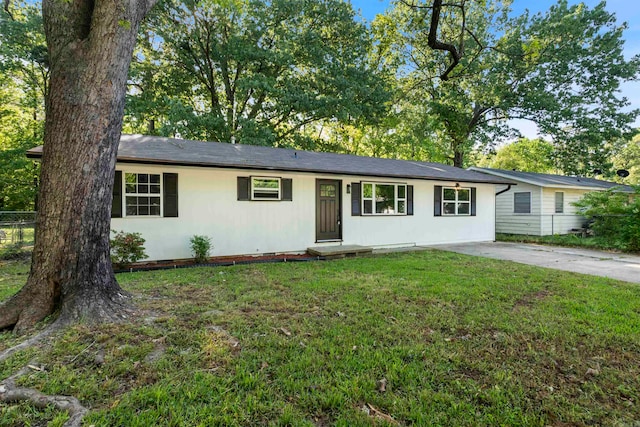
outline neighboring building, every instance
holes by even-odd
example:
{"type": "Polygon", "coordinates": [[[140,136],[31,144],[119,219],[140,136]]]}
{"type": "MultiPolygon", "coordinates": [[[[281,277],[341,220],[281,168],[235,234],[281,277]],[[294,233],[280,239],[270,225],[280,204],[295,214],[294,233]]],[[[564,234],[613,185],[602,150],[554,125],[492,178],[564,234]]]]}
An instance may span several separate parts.
{"type": "Polygon", "coordinates": [[[495,177],[503,178],[516,182],[518,186],[499,186],[496,198],[496,233],[539,235],[566,234],[573,230],[582,228],[587,220],[577,213],[577,209],[573,204],[588,192],[606,190],[617,186],[622,191],[629,192],[633,191],[632,187],[592,178],[546,174],[495,169],[472,167],[468,170],[485,173],[495,177]]]}
{"type": "MultiPolygon", "coordinates": [[[[325,245],[362,245],[374,247],[392,247],[495,240],[495,185],[510,183],[506,179],[440,164],[224,143],[200,142],[150,136],[122,135],[118,151],[112,212],[112,229],[141,233],[146,240],[145,248],[150,260],[192,258],[188,241],[194,235],[210,235],[214,248],[211,256],[304,252],[307,248],[325,245]]],[[[40,147],[29,151],[29,157],[39,158],[42,152],[40,147]]]]}

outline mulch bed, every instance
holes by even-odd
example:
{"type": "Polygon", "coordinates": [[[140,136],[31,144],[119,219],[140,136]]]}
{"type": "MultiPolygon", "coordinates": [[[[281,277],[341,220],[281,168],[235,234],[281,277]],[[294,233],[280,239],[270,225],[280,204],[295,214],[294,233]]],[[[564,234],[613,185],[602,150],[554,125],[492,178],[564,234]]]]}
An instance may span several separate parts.
{"type": "Polygon", "coordinates": [[[245,255],[217,257],[211,257],[207,263],[197,263],[192,259],[166,260],[144,263],[136,263],[125,269],[115,269],[116,272],[123,272],[144,271],[177,268],[187,268],[201,266],[228,266],[242,264],[280,262],[289,262],[320,260],[324,258],[315,256],[305,253],[303,254],[280,254],[256,256],[249,256],[245,255]]]}

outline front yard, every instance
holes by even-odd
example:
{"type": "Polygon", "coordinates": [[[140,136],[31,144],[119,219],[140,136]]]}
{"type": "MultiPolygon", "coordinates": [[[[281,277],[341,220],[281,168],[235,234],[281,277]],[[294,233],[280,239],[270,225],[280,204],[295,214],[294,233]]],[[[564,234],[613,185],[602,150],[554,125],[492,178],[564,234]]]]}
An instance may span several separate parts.
{"type": "MultiPolygon", "coordinates": [[[[5,378],[28,363],[43,364],[45,369],[21,378],[21,384],[52,394],[74,395],[91,410],[83,425],[110,426],[327,425],[633,425],[640,422],[640,287],[629,283],[438,251],[427,251],[333,261],[252,265],[223,268],[199,268],[123,274],[117,278],[144,312],[128,324],[93,328],[79,326],[68,331],[50,346],[19,353],[0,367],[0,378],[5,378]]],[[[67,416],[51,410],[38,411],[26,404],[0,406],[1,425],[63,424],[67,416]]],[[[0,299],[6,299],[26,281],[27,264],[6,261],[0,265],[0,299]]],[[[20,341],[10,333],[0,334],[0,350],[20,341]]]]}

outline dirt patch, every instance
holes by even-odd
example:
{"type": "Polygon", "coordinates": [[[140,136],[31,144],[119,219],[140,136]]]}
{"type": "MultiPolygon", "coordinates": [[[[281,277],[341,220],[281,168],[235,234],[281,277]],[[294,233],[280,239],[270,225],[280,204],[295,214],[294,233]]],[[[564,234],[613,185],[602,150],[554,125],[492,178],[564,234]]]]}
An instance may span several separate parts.
{"type": "Polygon", "coordinates": [[[525,295],[514,303],[514,310],[516,309],[533,306],[536,302],[541,301],[553,294],[547,290],[539,290],[539,291],[525,295]]]}

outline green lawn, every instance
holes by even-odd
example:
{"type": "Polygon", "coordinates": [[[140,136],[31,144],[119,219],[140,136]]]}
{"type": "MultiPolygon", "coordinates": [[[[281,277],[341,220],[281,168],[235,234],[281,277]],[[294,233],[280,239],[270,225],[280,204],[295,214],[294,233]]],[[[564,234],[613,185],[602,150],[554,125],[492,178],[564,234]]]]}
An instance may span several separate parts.
{"type": "MultiPolygon", "coordinates": [[[[124,274],[117,277],[144,313],[129,324],[91,329],[81,326],[70,330],[50,347],[19,354],[0,367],[2,379],[32,360],[47,365],[45,370],[22,379],[22,383],[50,394],[73,394],[92,410],[84,424],[100,426],[200,426],[255,425],[361,426],[393,424],[362,409],[372,407],[403,425],[636,425],[640,420],[640,286],[623,282],[438,251],[427,251],[322,262],[267,264],[219,268],[199,268],[124,274]],[[387,381],[382,392],[380,380],[387,381]]],[[[40,411],[24,404],[0,406],[1,425],[61,425],[67,417],[52,410],[40,411]]],[[[25,282],[26,264],[0,263],[0,298],[6,298],[25,282]]],[[[0,334],[0,349],[17,342],[10,333],[0,334]]]]}

